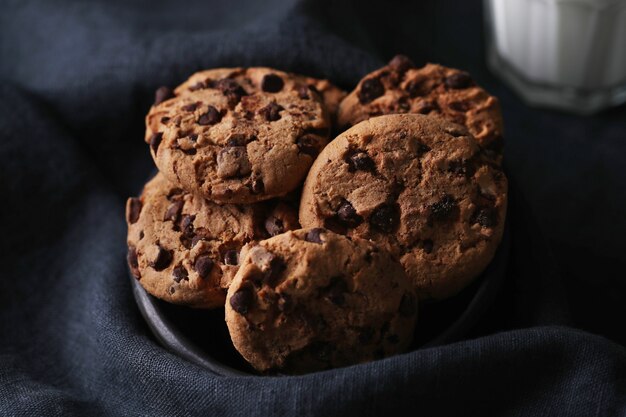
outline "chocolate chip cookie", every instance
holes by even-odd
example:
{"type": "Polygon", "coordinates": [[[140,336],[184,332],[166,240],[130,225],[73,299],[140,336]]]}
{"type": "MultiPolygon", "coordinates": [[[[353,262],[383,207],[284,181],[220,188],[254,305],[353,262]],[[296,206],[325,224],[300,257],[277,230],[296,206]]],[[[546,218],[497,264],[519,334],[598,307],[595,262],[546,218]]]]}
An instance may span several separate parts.
{"type": "Polygon", "coordinates": [[[436,64],[429,64],[419,69],[405,56],[397,55],[385,66],[365,76],[351,93],[340,104],[338,119],[339,125],[345,128],[374,116],[397,113],[412,113],[438,115],[446,119],[466,126],[479,144],[493,160],[500,162],[503,145],[503,121],[498,100],[476,84],[468,73],[436,64]]]}
{"type": "Polygon", "coordinates": [[[158,168],[169,180],[182,188],[216,202],[227,203],[252,203],[283,195],[298,187],[318,153],[327,143],[330,130],[329,116],[319,94],[302,82],[302,78],[268,68],[237,68],[210,71],[211,77],[194,77],[174,92],[164,89],[157,91],[156,100],[146,119],[147,130],[145,138],[158,168]]]}
{"type": "Polygon", "coordinates": [[[260,371],[277,371],[287,373],[300,373],[333,368],[368,361],[401,352],[406,349],[411,340],[417,313],[417,300],[410,281],[406,276],[400,264],[372,243],[362,239],[350,239],[319,227],[288,232],[243,248],[241,266],[229,290],[226,305],[226,320],[234,345],[244,358],[260,371]]]}
{"type": "Polygon", "coordinates": [[[273,201],[246,206],[232,205],[219,205],[185,191],[170,183],[162,174],[158,174],[148,182],[139,198],[131,198],[127,201],[126,216],[128,227],[128,262],[132,273],[149,293],[168,302],[200,308],[223,307],[227,288],[238,269],[240,248],[253,239],[263,239],[298,227],[296,210],[284,203],[273,201]]]}
{"type": "Polygon", "coordinates": [[[412,279],[422,299],[443,299],[457,293],[482,272],[494,255],[502,236],[507,204],[507,180],[500,167],[484,156],[477,142],[464,127],[437,117],[412,114],[377,116],[360,123],[341,134],[324,149],[311,168],[304,186],[300,208],[300,221],[303,227],[324,227],[348,236],[370,239],[399,259],[412,279]]]}

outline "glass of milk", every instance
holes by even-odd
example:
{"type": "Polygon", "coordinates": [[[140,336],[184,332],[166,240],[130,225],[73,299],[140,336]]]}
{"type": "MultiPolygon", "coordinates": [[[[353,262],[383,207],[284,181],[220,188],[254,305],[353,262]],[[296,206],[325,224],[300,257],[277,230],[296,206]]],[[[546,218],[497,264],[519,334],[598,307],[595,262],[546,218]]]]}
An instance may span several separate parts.
{"type": "Polygon", "coordinates": [[[486,18],[488,62],[491,69],[505,80],[530,104],[557,108],[583,114],[590,114],[605,108],[626,102],[626,0],[484,0],[486,18]]]}

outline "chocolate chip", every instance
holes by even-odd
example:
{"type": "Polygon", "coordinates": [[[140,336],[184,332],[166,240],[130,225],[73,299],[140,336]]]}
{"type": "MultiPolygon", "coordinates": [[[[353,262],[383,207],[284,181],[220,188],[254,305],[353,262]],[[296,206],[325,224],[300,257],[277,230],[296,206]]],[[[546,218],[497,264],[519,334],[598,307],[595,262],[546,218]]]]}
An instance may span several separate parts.
{"type": "Polygon", "coordinates": [[[168,221],[169,220],[175,222],[177,221],[181,213],[184,204],[184,200],[176,200],[169,206],[164,216],[164,221],[168,221]]]}
{"type": "Polygon", "coordinates": [[[238,252],[235,250],[229,250],[225,252],[224,257],[224,263],[227,265],[238,265],[238,252]]]}
{"type": "Polygon", "coordinates": [[[406,85],[405,89],[411,98],[414,98],[419,96],[423,96],[427,95],[430,91],[430,87],[422,80],[417,79],[411,81],[406,85]]]}
{"type": "Polygon", "coordinates": [[[376,229],[385,233],[392,233],[398,226],[400,219],[400,214],[398,204],[383,204],[375,208],[369,219],[372,228],[376,229]]]}
{"type": "Polygon", "coordinates": [[[409,69],[415,67],[414,63],[406,56],[401,54],[395,56],[390,60],[388,65],[395,71],[402,73],[406,72],[409,69]]]}
{"type": "Polygon", "coordinates": [[[345,280],[340,277],[333,277],[330,283],[324,290],[326,298],[334,304],[338,306],[342,306],[345,302],[345,294],[348,290],[345,280]]]}
{"type": "Polygon", "coordinates": [[[157,245],[158,249],[157,253],[155,257],[149,264],[153,269],[157,271],[161,271],[169,266],[172,260],[173,254],[172,256],[172,251],[167,250],[163,248],[159,245],[157,245]]]}
{"type": "Polygon", "coordinates": [[[460,176],[469,177],[473,176],[475,172],[473,165],[469,161],[465,160],[458,160],[456,161],[450,161],[448,164],[448,172],[450,172],[460,176]]]}
{"type": "Polygon", "coordinates": [[[251,165],[247,153],[246,146],[231,146],[223,148],[218,154],[217,159],[217,175],[221,178],[229,178],[248,175],[251,171],[251,165]]]}
{"type": "Polygon", "coordinates": [[[193,237],[194,231],[194,227],[193,223],[195,219],[195,215],[184,215],[182,218],[180,225],[180,228],[183,234],[184,235],[190,238],[193,237]]]}
{"type": "MultiPolygon", "coordinates": [[[[206,240],[206,237],[199,234],[194,234],[194,235],[190,242],[189,247],[189,248],[193,248],[198,242],[206,240]]],[[[181,241],[183,241],[183,245],[187,239],[181,236],[181,241]]]]}
{"type": "Polygon", "coordinates": [[[362,217],[358,215],[356,211],[350,202],[344,199],[337,210],[337,216],[339,220],[348,226],[353,227],[357,226],[363,221],[362,217]]]}
{"type": "Polygon", "coordinates": [[[203,280],[209,277],[213,267],[214,263],[208,255],[204,254],[203,255],[199,255],[196,259],[194,263],[194,269],[203,280]]]}
{"type": "Polygon", "coordinates": [[[432,252],[434,245],[433,241],[429,239],[425,239],[422,243],[422,249],[423,249],[425,253],[429,254],[432,253],[432,252]]]}
{"type": "Polygon", "coordinates": [[[169,123],[170,117],[162,117],[160,120],[161,123],[166,124],[168,121],[169,123]]]}
{"type": "Polygon", "coordinates": [[[407,293],[405,293],[402,298],[399,307],[399,311],[401,315],[409,317],[415,314],[417,310],[417,305],[416,300],[414,295],[407,293]]]}
{"type": "Polygon", "coordinates": [[[430,151],[431,149],[430,147],[422,143],[418,143],[417,146],[417,153],[418,157],[420,157],[424,154],[430,151]]]}
{"type": "Polygon", "coordinates": [[[307,86],[303,85],[302,85],[298,87],[297,92],[298,90],[298,95],[300,99],[306,100],[310,98],[309,93],[309,89],[307,86]]]}
{"type": "Polygon", "coordinates": [[[187,155],[194,155],[198,152],[197,151],[195,148],[185,149],[179,148],[180,151],[187,155]]]}
{"type": "Polygon", "coordinates": [[[266,74],[263,78],[261,86],[262,90],[266,92],[275,93],[281,91],[284,85],[283,79],[279,76],[275,74],[266,74]]]}
{"type": "Polygon", "coordinates": [[[320,146],[320,141],[318,137],[310,134],[305,134],[297,139],[296,143],[300,152],[304,154],[312,156],[314,159],[318,155],[320,146]]]}
{"type": "Polygon", "coordinates": [[[173,269],[172,273],[173,279],[176,283],[180,283],[181,280],[184,280],[189,281],[188,276],[188,272],[183,265],[178,265],[173,269]]]}
{"type": "Polygon", "coordinates": [[[329,217],[324,219],[323,227],[335,233],[344,235],[348,233],[348,227],[339,219],[337,215],[333,215],[335,216],[329,217]]]}
{"type": "Polygon", "coordinates": [[[195,91],[206,88],[205,84],[204,83],[200,81],[189,87],[189,91],[195,91]]]}
{"type": "Polygon", "coordinates": [[[157,105],[169,99],[174,97],[173,91],[169,88],[165,86],[163,86],[158,88],[155,92],[155,96],[154,105],[157,105]]]}
{"type": "Polygon", "coordinates": [[[473,81],[471,77],[468,73],[464,72],[457,72],[453,74],[446,77],[444,81],[445,85],[449,88],[456,89],[463,89],[469,87],[473,85],[473,81]]]}
{"type": "Polygon", "coordinates": [[[482,207],[477,210],[472,217],[472,222],[477,223],[484,227],[493,227],[497,225],[497,213],[495,209],[490,207],[482,207]]]}
{"type": "Polygon", "coordinates": [[[279,311],[284,312],[288,312],[292,310],[293,310],[294,304],[294,303],[290,295],[286,293],[281,293],[280,292],[279,297],[277,304],[279,311]]]}
{"type": "Polygon", "coordinates": [[[163,134],[162,132],[157,132],[152,134],[149,140],[149,141],[150,146],[156,155],[158,148],[162,140],[163,134]]]}
{"type": "Polygon", "coordinates": [[[182,106],[182,110],[189,112],[193,112],[198,107],[198,103],[192,103],[184,106],[182,106]]]}
{"type": "Polygon", "coordinates": [[[139,218],[142,208],[142,201],[138,198],[130,198],[128,201],[127,218],[128,224],[132,224],[136,223],[139,218]]]}
{"type": "Polygon", "coordinates": [[[321,234],[325,232],[325,229],[319,228],[313,228],[306,233],[305,237],[305,241],[314,243],[323,244],[323,242],[321,238],[321,234]]]}
{"type": "Polygon", "coordinates": [[[429,100],[422,100],[417,103],[414,113],[423,114],[428,114],[434,111],[438,110],[439,106],[438,105],[435,101],[429,100]]]}
{"type": "MultiPolygon", "coordinates": [[[[235,133],[230,136],[227,140],[227,146],[245,146],[248,141],[248,137],[242,134],[237,134],[235,133]]],[[[255,139],[250,139],[253,140],[255,139]]]]}
{"type": "Polygon", "coordinates": [[[144,238],[145,234],[144,236],[144,232],[142,229],[139,234],[139,238],[140,240],[144,238]]]}
{"type": "Polygon", "coordinates": [[[213,106],[208,106],[207,112],[203,114],[198,118],[197,123],[200,125],[213,125],[219,122],[222,117],[219,111],[213,106]]]}
{"type": "Polygon", "coordinates": [[[130,268],[132,274],[136,279],[140,279],[141,276],[138,267],[138,258],[136,250],[133,246],[129,246],[128,248],[127,257],[127,261],[130,268]]]}
{"type": "Polygon", "coordinates": [[[233,310],[239,314],[243,315],[247,314],[252,304],[254,296],[253,290],[249,285],[245,285],[236,291],[230,298],[229,303],[233,310]]]}
{"type": "Polygon", "coordinates": [[[274,216],[269,216],[265,221],[265,228],[267,232],[268,232],[270,236],[275,236],[284,232],[284,225],[282,220],[277,218],[274,216]]]}
{"type": "Polygon", "coordinates": [[[267,121],[276,121],[281,118],[280,111],[285,109],[280,105],[275,102],[271,102],[266,106],[262,108],[258,111],[267,121]]]}
{"type": "Polygon", "coordinates": [[[224,78],[215,82],[212,86],[217,89],[221,91],[228,99],[230,105],[234,105],[240,101],[242,97],[247,95],[247,92],[234,80],[228,78],[224,78]]]}
{"type": "Polygon", "coordinates": [[[467,112],[471,107],[471,103],[464,101],[456,101],[448,103],[448,107],[453,110],[455,111],[462,112],[467,112]]]}
{"type": "Polygon", "coordinates": [[[360,89],[358,93],[358,97],[361,104],[366,104],[383,95],[385,91],[384,86],[378,78],[370,78],[363,81],[360,89]]]}
{"type": "Polygon", "coordinates": [[[269,263],[269,265],[264,272],[264,277],[263,282],[271,287],[275,287],[278,283],[282,275],[286,268],[286,265],[283,259],[277,256],[273,256],[269,263]]]}
{"type": "Polygon", "coordinates": [[[349,166],[348,168],[349,172],[354,172],[359,170],[363,171],[374,172],[375,170],[375,165],[374,161],[370,158],[366,151],[361,150],[357,150],[350,153],[346,160],[349,166]]]}
{"type": "Polygon", "coordinates": [[[264,190],[264,184],[262,179],[260,178],[254,178],[251,183],[251,190],[254,194],[258,194],[263,192],[264,190]]]}
{"type": "Polygon", "coordinates": [[[430,213],[429,220],[446,220],[452,218],[456,211],[458,213],[458,204],[451,195],[444,195],[441,200],[435,203],[430,206],[430,213]]]}
{"type": "Polygon", "coordinates": [[[176,291],[174,287],[173,286],[169,288],[169,292],[170,294],[174,294],[175,292],[176,291]]]}

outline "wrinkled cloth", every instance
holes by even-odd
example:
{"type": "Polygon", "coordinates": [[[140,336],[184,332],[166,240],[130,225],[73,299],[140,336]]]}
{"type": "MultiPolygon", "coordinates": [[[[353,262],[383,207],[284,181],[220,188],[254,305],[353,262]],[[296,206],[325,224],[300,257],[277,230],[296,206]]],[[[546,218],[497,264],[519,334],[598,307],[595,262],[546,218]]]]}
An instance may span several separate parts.
{"type": "Polygon", "coordinates": [[[626,107],[622,106],[591,117],[582,117],[528,107],[485,68],[482,11],[479,1],[447,0],[415,2],[247,1],[158,2],[145,0],[76,2],[68,0],[7,0],[0,7],[0,215],[0,416],[69,416],[322,415],[363,416],[408,411],[427,416],[626,416],[626,274],[625,248],[626,222],[626,107]],[[421,64],[431,61],[468,70],[481,85],[500,97],[506,122],[506,170],[511,182],[509,224],[513,243],[503,289],[466,339],[362,365],[296,377],[222,377],[163,350],[151,334],[134,301],[125,262],[124,199],[137,193],[154,168],[143,139],[144,117],[159,85],[175,86],[196,70],[213,67],[262,65],[327,78],[347,89],[399,51],[421,64]]]}

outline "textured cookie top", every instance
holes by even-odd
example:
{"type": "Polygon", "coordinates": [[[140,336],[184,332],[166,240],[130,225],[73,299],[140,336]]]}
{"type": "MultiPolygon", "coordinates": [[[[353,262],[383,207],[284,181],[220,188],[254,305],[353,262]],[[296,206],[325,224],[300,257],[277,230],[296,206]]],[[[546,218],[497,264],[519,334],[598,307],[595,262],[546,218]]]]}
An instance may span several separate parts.
{"type": "Polygon", "coordinates": [[[327,142],[330,129],[329,117],[320,96],[298,77],[268,68],[212,70],[213,78],[208,77],[191,85],[185,84],[177,89],[179,96],[172,96],[172,92],[161,90],[146,119],[147,130],[145,139],[150,145],[157,167],[171,181],[185,189],[199,194],[211,200],[226,203],[250,203],[284,195],[298,186],[314,159],[327,142]]]}
{"type": "Polygon", "coordinates": [[[503,145],[503,122],[498,99],[476,85],[468,73],[436,64],[429,64],[419,69],[406,57],[400,55],[395,57],[385,66],[365,76],[351,93],[340,104],[338,122],[340,126],[348,127],[374,116],[397,113],[410,113],[439,115],[458,124],[465,125],[481,146],[487,151],[495,154],[492,159],[499,160],[503,145]]]}
{"type": "Polygon", "coordinates": [[[245,248],[242,252],[241,266],[229,290],[226,306],[226,321],[235,347],[257,370],[299,373],[332,368],[367,361],[400,352],[406,348],[411,340],[417,312],[416,298],[411,285],[400,264],[370,242],[360,239],[352,240],[323,229],[305,229],[285,233],[245,248]]]}
{"type": "Polygon", "coordinates": [[[482,272],[493,256],[501,237],[506,211],[507,179],[499,167],[486,161],[476,141],[464,127],[433,116],[407,114],[379,116],[360,123],[340,135],[327,146],[312,166],[304,186],[300,208],[300,221],[303,227],[324,227],[349,236],[371,239],[400,259],[408,274],[414,281],[422,298],[444,298],[456,293],[482,272]]]}
{"type": "Polygon", "coordinates": [[[141,197],[128,199],[126,210],[128,229],[128,262],[133,274],[147,291],[157,297],[173,303],[205,308],[219,307],[224,304],[226,289],[238,268],[239,252],[242,246],[254,239],[263,239],[298,226],[295,209],[285,204],[273,201],[248,206],[228,205],[218,205],[195,195],[186,192],[172,184],[160,173],[145,185],[141,197]]]}
{"type": "MultiPolygon", "coordinates": [[[[288,74],[297,82],[301,89],[302,97],[309,95],[306,91],[305,86],[320,95],[331,119],[336,120],[339,104],[347,94],[345,91],[337,87],[325,79],[320,79],[294,74],[288,74]]],[[[244,70],[241,68],[235,68],[233,69],[213,69],[196,72],[183,83],[174,90],[175,95],[180,96],[204,87],[205,83],[207,79],[212,80],[227,78],[233,71],[244,70]]],[[[255,68],[260,71],[274,71],[268,68],[255,68]]]]}

